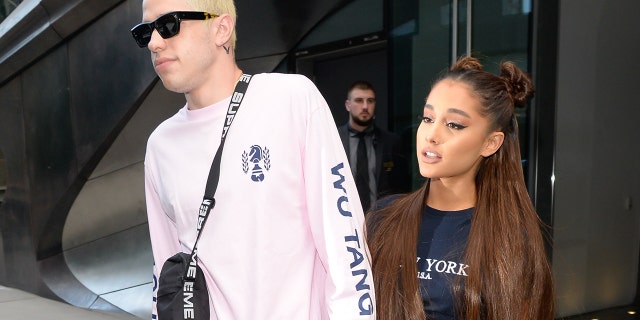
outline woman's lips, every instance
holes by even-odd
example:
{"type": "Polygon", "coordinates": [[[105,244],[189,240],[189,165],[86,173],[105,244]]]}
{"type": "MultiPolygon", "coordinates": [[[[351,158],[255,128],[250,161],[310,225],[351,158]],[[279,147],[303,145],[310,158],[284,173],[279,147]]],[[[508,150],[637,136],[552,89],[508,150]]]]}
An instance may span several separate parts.
{"type": "Polygon", "coordinates": [[[437,163],[437,162],[441,161],[442,158],[441,155],[435,152],[431,151],[423,151],[422,154],[422,161],[429,164],[437,163]]]}

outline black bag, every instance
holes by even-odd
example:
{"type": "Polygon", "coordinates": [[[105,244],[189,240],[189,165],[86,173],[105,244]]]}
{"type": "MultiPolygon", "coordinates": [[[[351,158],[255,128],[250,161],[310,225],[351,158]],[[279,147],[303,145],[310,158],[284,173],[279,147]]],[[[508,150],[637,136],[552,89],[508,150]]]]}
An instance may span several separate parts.
{"type": "Polygon", "coordinates": [[[191,254],[181,252],[176,254],[168,259],[164,264],[161,271],[159,279],[159,285],[157,297],[157,310],[159,319],[209,319],[210,312],[208,291],[202,270],[197,264],[191,263],[193,269],[189,272],[189,265],[192,258],[191,254]]]}
{"type": "Polygon", "coordinates": [[[209,215],[210,210],[215,206],[214,194],[218,184],[220,172],[220,163],[223,146],[230,126],[239,108],[252,76],[244,73],[237,83],[231,99],[221,137],[221,142],[214,158],[207,181],[204,198],[199,210],[196,239],[191,253],[178,253],[171,257],[163,264],[158,281],[158,288],[156,306],[159,320],[180,320],[187,319],[208,320],[210,316],[209,296],[203,272],[197,262],[197,245],[203,228],[209,215]]]}

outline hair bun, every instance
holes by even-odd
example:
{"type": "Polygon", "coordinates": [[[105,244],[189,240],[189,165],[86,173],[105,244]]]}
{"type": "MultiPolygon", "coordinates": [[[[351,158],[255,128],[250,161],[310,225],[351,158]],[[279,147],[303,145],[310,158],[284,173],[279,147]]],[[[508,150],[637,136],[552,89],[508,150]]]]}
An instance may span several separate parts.
{"type": "Polygon", "coordinates": [[[455,72],[459,72],[472,70],[477,71],[482,71],[483,69],[482,65],[478,59],[473,57],[467,56],[466,56],[457,60],[452,66],[450,70],[450,71],[455,72]]]}
{"type": "Polygon", "coordinates": [[[501,65],[501,77],[505,82],[508,92],[512,96],[515,106],[521,106],[534,94],[533,83],[529,76],[512,62],[503,62],[501,65]]]}

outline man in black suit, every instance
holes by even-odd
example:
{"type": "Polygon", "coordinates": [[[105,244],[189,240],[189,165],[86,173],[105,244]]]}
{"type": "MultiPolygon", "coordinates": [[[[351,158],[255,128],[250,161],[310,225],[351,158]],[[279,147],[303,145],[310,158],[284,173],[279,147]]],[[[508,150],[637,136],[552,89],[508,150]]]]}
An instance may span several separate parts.
{"type": "Polygon", "coordinates": [[[374,120],[376,103],[375,90],[368,81],[357,81],[349,87],[345,104],[346,109],[349,113],[349,121],[338,128],[356,183],[363,208],[366,212],[377,199],[390,194],[406,192],[410,190],[410,181],[409,166],[407,155],[402,149],[403,144],[399,136],[376,126],[374,120]]]}

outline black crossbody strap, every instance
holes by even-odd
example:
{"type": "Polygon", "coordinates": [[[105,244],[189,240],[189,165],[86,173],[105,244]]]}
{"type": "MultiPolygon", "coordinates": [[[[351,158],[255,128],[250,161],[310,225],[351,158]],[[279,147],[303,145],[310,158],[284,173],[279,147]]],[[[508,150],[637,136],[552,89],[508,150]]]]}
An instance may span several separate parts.
{"type": "MultiPolygon", "coordinates": [[[[197,254],[197,245],[203,228],[211,210],[215,205],[215,200],[214,195],[218,185],[220,174],[220,165],[222,152],[229,129],[239,109],[251,79],[253,75],[243,74],[238,81],[232,94],[222,132],[220,144],[215,154],[209,174],[202,203],[200,207],[197,226],[197,234],[191,254],[190,261],[197,261],[192,257],[197,254]]],[[[185,274],[186,277],[186,269],[185,274]]]]}

